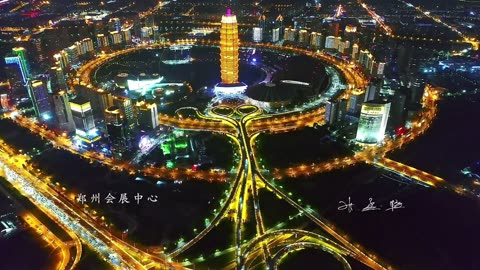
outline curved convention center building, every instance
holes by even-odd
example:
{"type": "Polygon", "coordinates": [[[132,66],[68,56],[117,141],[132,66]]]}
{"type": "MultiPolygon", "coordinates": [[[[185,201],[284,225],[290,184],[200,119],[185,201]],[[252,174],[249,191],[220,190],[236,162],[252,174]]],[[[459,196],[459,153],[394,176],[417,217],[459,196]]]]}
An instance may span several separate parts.
{"type": "Polygon", "coordinates": [[[263,83],[249,87],[246,91],[247,101],[265,110],[274,109],[285,107],[294,106],[311,100],[317,97],[327,89],[330,83],[330,78],[326,71],[324,64],[320,61],[307,56],[295,56],[288,58],[279,65],[276,66],[276,70],[271,82],[263,83]]]}

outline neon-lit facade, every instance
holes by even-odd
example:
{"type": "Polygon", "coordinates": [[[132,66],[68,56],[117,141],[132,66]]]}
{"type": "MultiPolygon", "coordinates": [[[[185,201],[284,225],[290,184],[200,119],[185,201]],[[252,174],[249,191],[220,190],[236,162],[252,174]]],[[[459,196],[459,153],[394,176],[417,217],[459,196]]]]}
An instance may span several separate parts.
{"type": "Polygon", "coordinates": [[[390,108],[390,103],[383,103],[367,102],[362,105],[361,113],[358,125],[358,128],[356,138],[357,142],[363,144],[375,144],[383,141],[387,124],[390,108]]]}
{"type": "Polygon", "coordinates": [[[238,26],[236,16],[232,14],[231,10],[229,8],[226,14],[222,16],[221,24],[220,37],[220,41],[221,75],[222,84],[234,84],[238,83],[239,55],[238,26]]]}
{"type": "Polygon", "coordinates": [[[16,47],[12,49],[12,52],[10,56],[6,56],[5,58],[5,62],[7,65],[10,64],[18,65],[22,79],[23,84],[26,84],[29,78],[31,77],[30,68],[26,55],[26,51],[25,48],[21,47],[16,47]]]}

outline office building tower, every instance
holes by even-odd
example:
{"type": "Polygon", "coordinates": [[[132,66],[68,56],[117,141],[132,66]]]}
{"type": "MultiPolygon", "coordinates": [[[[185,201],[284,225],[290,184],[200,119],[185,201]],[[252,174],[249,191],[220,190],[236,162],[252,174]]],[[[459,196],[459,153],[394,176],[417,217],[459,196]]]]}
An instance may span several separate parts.
{"type": "Polygon", "coordinates": [[[110,40],[110,44],[115,45],[121,44],[122,42],[122,36],[120,32],[116,31],[109,33],[110,40]]]}
{"type": "Polygon", "coordinates": [[[411,78],[413,79],[411,83],[411,93],[409,102],[412,103],[417,103],[417,104],[421,103],[424,93],[426,85],[426,83],[424,79],[420,78],[411,78]]]}
{"type": "Polygon", "coordinates": [[[363,104],[361,110],[356,137],[356,141],[361,144],[376,144],[382,142],[384,138],[388,119],[390,110],[390,102],[377,102],[371,101],[363,104]]]}
{"type": "Polygon", "coordinates": [[[64,91],[60,91],[53,94],[53,101],[55,114],[58,126],[58,128],[68,133],[75,132],[75,125],[67,93],[64,91]]]}
{"type": "Polygon", "coordinates": [[[53,58],[54,56],[55,65],[60,67],[61,69],[65,71],[69,68],[70,64],[68,58],[68,56],[66,52],[62,50],[61,52],[54,55],[53,58]]]}
{"type": "Polygon", "coordinates": [[[342,53],[342,55],[345,51],[345,42],[340,42],[338,48],[339,53],[342,53]]]}
{"type": "Polygon", "coordinates": [[[261,42],[263,38],[263,29],[259,27],[254,27],[253,30],[253,39],[252,37],[253,42],[261,42]]]}
{"type": "Polygon", "coordinates": [[[358,61],[357,60],[357,59],[359,52],[359,48],[358,44],[354,44],[352,47],[352,52],[351,57],[354,62],[358,61]]]}
{"type": "Polygon", "coordinates": [[[121,22],[119,18],[111,18],[108,23],[108,27],[109,27],[108,31],[111,32],[117,31],[115,32],[121,32],[122,30],[122,26],[121,22]]]}
{"type": "Polygon", "coordinates": [[[325,49],[334,49],[335,47],[335,37],[333,36],[327,36],[325,40],[325,49]]]}
{"type": "Polygon", "coordinates": [[[376,75],[376,76],[380,78],[383,77],[386,63],[384,62],[379,62],[377,66],[376,75]]]}
{"type": "Polygon", "coordinates": [[[356,114],[360,112],[361,106],[364,101],[365,92],[360,90],[361,89],[355,89],[350,96],[350,98],[347,111],[351,114],[356,114]]]}
{"type": "Polygon", "coordinates": [[[337,50],[338,50],[339,47],[341,42],[342,42],[341,37],[335,37],[334,39],[334,43],[333,48],[337,50]]]}
{"type": "Polygon", "coordinates": [[[92,144],[92,143],[101,139],[101,137],[96,129],[94,120],[93,113],[90,101],[80,97],[78,97],[70,101],[70,104],[72,115],[73,120],[75,124],[75,129],[76,137],[80,140],[88,144],[92,144]]]}
{"type": "Polygon", "coordinates": [[[74,45],[71,46],[66,48],[63,51],[67,58],[70,65],[75,65],[79,63],[79,61],[77,47],[74,45]]]}
{"type": "Polygon", "coordinates": [[[21,76],[22,82],[24,86],[31,77],[31,75],[30,66],[27,58],[27,54],[25,48],[21,47],[16,47],[12,49],[12,52],[5,57],[5,63],[8,65],[15,65],[18,69],[21,76]]]}
{"type": "Polygon", "coordinates": [[[137,113],[138,124],[141,130],[146,130],[146,131],[155,129],[159,124],[158,123],[158,118],[157,105],[154,103],[148,103],[143,101],[141,102],[137,102],[135,106],[137,113]]]}
{"type": "Polygon", "coordinates": [[[321,49],[325,46],[323,46],[324,42],[323,39],[323,35],[320,33],[316,32],[312,32],[310,36],[310,46],[311,46],[317,49],[321,49]]]}
{"type": "Polygon", "coordinates": [[[345,119],[347,112],[347,106],[348,100],[346,99],[342,99],[338,101],[337,120],[337,124],[343,123],[345,119]]]}
{"type": "Polygon", "coordinates": [[[394,129],[396,129],[405,125],[406,109],[406,95],[400,91],[396,91],[392,98],[391,99],[391,103],[390,116],[388,122],[388,126],[389,126],[394,129]]]}
{"type": "Polygon", "coordinates": [[[280,39],[280,28],[273,28],[272,31],[272,40],[270,40],[274,43],[278,42],[280,39]]]}
{"type": "Polygon", "coordinates": [[[99,49],[103,49],[109,46],[109,44],[108,37],[101,33],[102,34],[97,34],[97,48],[99,49]]]}
{"type": "Polygon", "coordinates": [[[296,41],[296,30],[291,28],[286,28],[284,32],[284,39],[285,41],[289,41],[293,42],[296,41]]]}
{"type": "Polygon", "coordinates": [[[132,41],[131,30],[129,29],[125,29],[121,31],[122,35],[122,38],[123,42],[127,43],[125,44],[130,44],[132,41]]]}
{"type": "Polygon", "coordinates": [[[54,93],[62,89],[66,89],[67,86],[65,76],[63,71],[60,67],[56,66],[52,67],[51,67],[46,77],[46,81],[48,93],[54,93]]]}
{"type": "Polygon", "coordinates": [[[371,82],[367,87],[366,89],[364,102],[375,100],[379,97],[380,88],[377,82],[371,82]]]}
{"type": "Polygon", "coordinates": [[[134,114],[133,105],[131,99],[124,97],[120,96],[116,96],[114,97],[113,98],[113,106],[115,106],[119,108],[122,115],[128,136],[129,136],[133,135],[137,123],[134,114]]]}
{"type": "Polygon", "coordinates": [[[303,29],[299,31],[298,42],[302,44],[308,44],[309,40],[309,36],[307,30],[303,29]]]}
{"type": "Polygon", "coordinates": [[[152,27],[153,35],[154,42],[160,42],[161,38],[160,31],[158,26],[154,26],[152,27]]]}
{"type": "Polygon", "coordinates": [[[35,114],[39,121],[47,122],[52,120],[51,106],[48,94],[48,91],[45,83],[40,80],[32,80],[27,88],[28,88],[30,98],[34,107],[35,114]]]}
{"type": "Polygon", "coordinates": [[[118,158],[122,156],[126,150],[128,142],[128,138],[124,124],[122,114],[120,108],[115,106],[111,106],[105,110],[105,121],[107,130],[107,134],[110,145],[110,148],[114,156],[118,158]]]}
{"type": "Polygon", "coordinates": [[[329,100],[328,102],[327,100],[325,115],[325,120],[327,124],[332,125],[336,124],[338,115],[338,110],[339,106],[338,102],[333,100],[329,100]]]}

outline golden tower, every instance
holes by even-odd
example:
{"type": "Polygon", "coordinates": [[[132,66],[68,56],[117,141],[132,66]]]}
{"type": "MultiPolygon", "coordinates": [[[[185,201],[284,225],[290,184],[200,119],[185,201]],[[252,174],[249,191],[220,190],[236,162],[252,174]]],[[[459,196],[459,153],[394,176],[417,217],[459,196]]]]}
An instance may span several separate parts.
{"type": "Polygon", "coordinates": [[[231,9],[227,9],[226,14],[222,16],[221,24],[220,37],[220,51],[221,73],[221,80],[223,85],[238,84],[239,53],[238,26],[236,16],[232,14],[231,9]]]}

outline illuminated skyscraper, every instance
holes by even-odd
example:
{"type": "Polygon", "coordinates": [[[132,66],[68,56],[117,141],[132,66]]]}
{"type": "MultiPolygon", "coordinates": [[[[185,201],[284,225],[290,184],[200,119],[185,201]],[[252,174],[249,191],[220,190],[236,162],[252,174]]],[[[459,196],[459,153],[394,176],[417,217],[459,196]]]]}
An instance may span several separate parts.
{"type": "Polygon", "coordinates": [[[50,102],[49,100],[47,88],[43,82],[39,80],[34,80],[29,83],[28,90],[30,98],[34,107],[35,114],[40,121],[47,121],[52,119],[50,102]]]}
{"type": "Polygon", "coordinates": [[[131,99],[125,97],[119,96],[115,96],[113,99],[113,105],[119,108],[123,118],[127,133],[128,136],[132,135],[134,131],[136,124],[135,115],[134,117],[133,107],[131,99]]]}
{"type": "Polygon", "coordinates": [[[367,102],[362,105],[361,113],[358,125],[358,128],[356,138],[357,142],[364,144],[374,144],[378,143],[382,141],[384,137],[390,110],[390,102],[367,102]]]}
{"type": "Polygon", "coordinates": [[[22,79],[23,84],[26,84],[28,80],[31,76],[30,67],[27,59],[26,52],[25,48],[21,47],[16,47],[12,49],[12,53],[9,55],[5,57],[5,63],[8,64],[14,64],[18,66],[22,79]]]}
{"type": "Polygon", "coordinates": [[[221,74],[222,84],[234,84],[238,83],[239,54],[238,26],[236,16],[232,14],[231,9],[228,9],[226,14],[222,16],[221,24],[220,37],[220,46],[221,68],[221,74]]]}
{"type": "Polygon", "coordinates": [[[112,152],[115,157],[121,157],[123,153],[126,149],[127,143],[127,138],[126,131],[124,125],[120,108],[115,106],[111,106],[105,110],[105,121],[108,135],[108,139],[110,143],[110,147],[112,152]]]}
{"type": "Polygon", "coordinates": [[[70,105],[73,119],[75,124],[75,131],[77,138],[89,144],[90,144],[101,139],[101,136],[99,136],[95,125],[92,109],[91,105],[89,101],[80,97],[78,97],[70,101],[70,105]]]}
{"type": "Polygon", "coordinates": [[[147,103],[143,101],[141,102],[137,102],[135,105],[137,113],[137,117],[139,126],[142,130],[151,130],[155,129],[158,125],[158,118],[157,105],[154,103],[147,103]]]}

